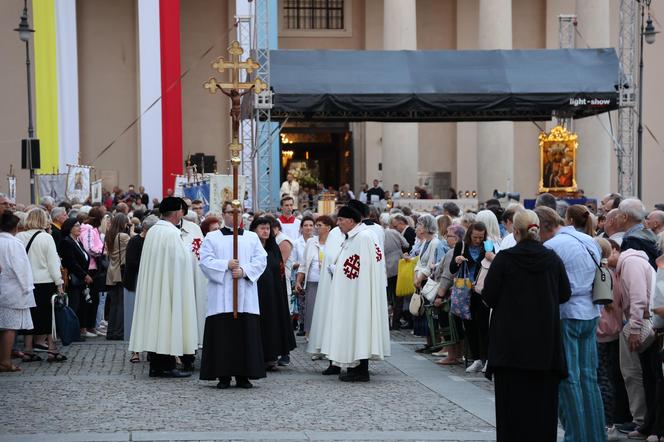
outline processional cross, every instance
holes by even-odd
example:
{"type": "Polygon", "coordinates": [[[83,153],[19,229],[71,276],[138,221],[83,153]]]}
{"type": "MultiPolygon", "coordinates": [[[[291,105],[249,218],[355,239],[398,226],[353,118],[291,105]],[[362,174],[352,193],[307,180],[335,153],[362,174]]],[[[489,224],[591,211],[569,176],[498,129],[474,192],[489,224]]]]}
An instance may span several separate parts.
{"type": "MultiPolygon", "coordinates": [[[[232,125],[232,140],[229,145],[233,178],[233,199],[231,203],[233,210],[233,259],[238,260],[238,233],[239,213],[242,208],[238,193],[238,184],[239,168],[241,161],[241,153],[244,147],[239,141],[239,129],[241,117],[241,97],[252,91],[258,93],[267,89],[267,84],[257,77],[252,82],[240,80],[240,75],[242,70],[246,71],[248,77],[261,66],[250,57],[243,61],[239,60],[244,52],[238,41],[233,41],[228,49],[230,62],[221,57],[212,63],[212,68],[221,73],[230,72],[230,82],[218,82],[214,77],[210,77],[203,87],[211,94],[215,94],[218,90],[230,98],[231,102],[230,116],[232,125]]],[[[233,317],[237,319],[238,307],[238,280],[233,277],[233,317]]]]}

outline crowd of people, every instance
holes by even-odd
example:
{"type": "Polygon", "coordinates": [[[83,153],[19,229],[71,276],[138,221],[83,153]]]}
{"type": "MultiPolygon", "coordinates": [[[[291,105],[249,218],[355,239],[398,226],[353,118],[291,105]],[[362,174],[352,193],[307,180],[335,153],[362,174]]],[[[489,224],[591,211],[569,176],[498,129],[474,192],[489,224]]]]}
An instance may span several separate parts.
{"type": "Polygon", "coordinates": [[[484,373],[495,385],[498,441],[556,440],[559,421],[568,441],[600,441],[622,432],[634,439],[664,442],[664,380],[662,363],[664,326],[664,212],[660,206],[649,212],[640,200],[610,193],[595,206],[570,204],[547,193],[539,196],[532,211],[515,202],[503,208],[497,199],[486,201],[480,211],[463,213],[451,200],[427,213],[414,213],[408,206],[384,209],[385,193],[376,182],[356,196],[346,187],[335,214],[325,215],[304,209],[292,195],[297,182],[285,181],[279,211],[254,213],[225,202],[220,213],[204,213],[204,203],[167,196],[150,207],[146,193],[117,191],[103,204],[71,206],[44,198],[39,206],[19,206],[0,195],[0,371],[21,371],[11,360],[33,363],[43,359],[37,351],[45,349],[48,362],[63,362],[67,359],[52,336],[51,296],[66,293],[80,323],[80,341],[97,337],[129,341],[130,362],[140,362],[146,352],[152,377],[187,377],[193,372],[196,351],[200,354],[200,379],[218,381],[218,387],[251,387],[251,381],[289,364],[297,336],[303,336],[312,359],[329,359],[324,375],[336,375],[348,382],[369,382],[369,360],[380,360],[390,355],[389,330],[406,329],[426,339],[426,345],[416,351],[434,354],[440,366],[463,365],[467,374],[484,373]],[[16,333],[23,335],[23,348],[15,348],[16,333]],[[234,229],[238,240],[238,255],[233,255],[234,229]]]}

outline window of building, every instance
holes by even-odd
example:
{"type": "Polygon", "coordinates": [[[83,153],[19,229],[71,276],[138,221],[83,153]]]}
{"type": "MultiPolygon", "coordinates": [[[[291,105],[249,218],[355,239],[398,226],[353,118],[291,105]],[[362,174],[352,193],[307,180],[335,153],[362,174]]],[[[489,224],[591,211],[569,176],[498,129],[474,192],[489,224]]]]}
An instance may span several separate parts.
{"type": "Polygon", "coordinates": [[[283,3],[283,13],[285,29],[292,30],[344,30],[344,0],[285,0],[283,3]]]}

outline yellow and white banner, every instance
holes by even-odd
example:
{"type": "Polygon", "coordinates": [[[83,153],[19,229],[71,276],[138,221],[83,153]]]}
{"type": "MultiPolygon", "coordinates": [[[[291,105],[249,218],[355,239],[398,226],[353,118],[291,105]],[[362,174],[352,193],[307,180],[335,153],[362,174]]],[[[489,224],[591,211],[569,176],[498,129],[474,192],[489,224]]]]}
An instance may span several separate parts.
{"type": "MultiPolygon", "coordinates": [[[[210,192],[209,211],[213,213],[221,214],[222,204],[225,201],[232,201],[233,178],[232,175],[212,174],[205,174],[206,179],[209,179],[210,183],[210,192]]],[[[239,189],[238,198],[243,203],[245,193],[247,189],[247,176],[239,176],[239,181],[238,185],[239,189]]]]}

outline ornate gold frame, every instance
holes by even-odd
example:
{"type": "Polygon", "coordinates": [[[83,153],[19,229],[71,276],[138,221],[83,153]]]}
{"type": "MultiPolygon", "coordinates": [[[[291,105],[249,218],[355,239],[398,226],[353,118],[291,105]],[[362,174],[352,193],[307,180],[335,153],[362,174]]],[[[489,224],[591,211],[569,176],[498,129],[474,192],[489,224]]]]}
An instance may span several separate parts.
{"type": "Polygon", "coordinates": [[[567,131],[567,129],[561,126],[556,126],[548,133],[542,132],[539,136],[540,158],[540,171],[539,192],[564,193],[574,193],[578,191],[577,181],[576,180],[577,174],[576,151],[578,147],[577,134],[567,131]]]}

